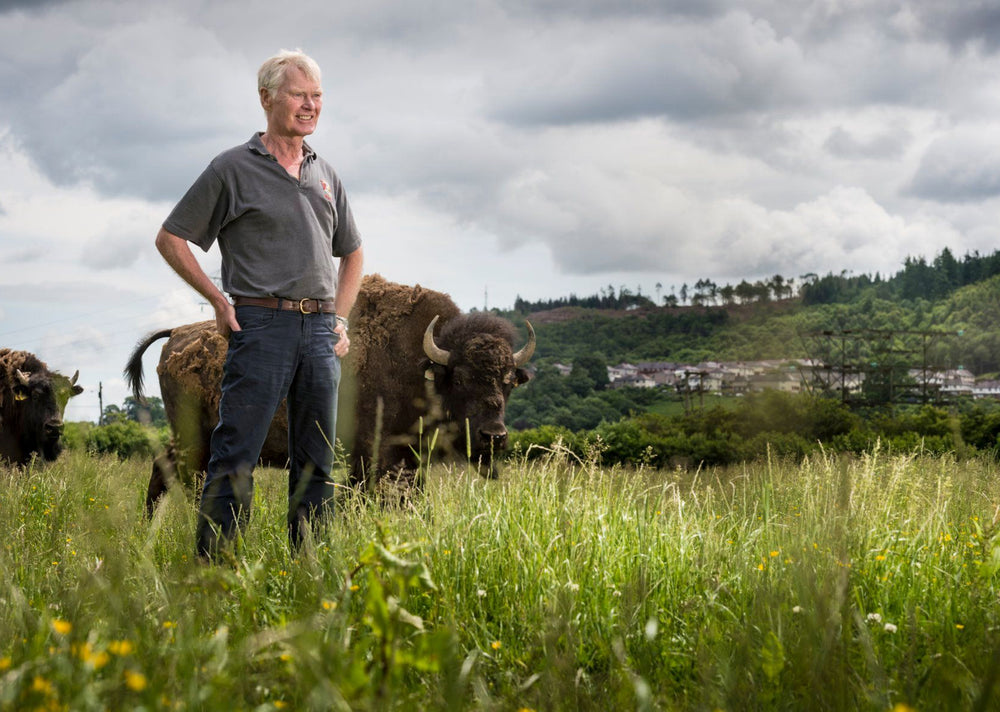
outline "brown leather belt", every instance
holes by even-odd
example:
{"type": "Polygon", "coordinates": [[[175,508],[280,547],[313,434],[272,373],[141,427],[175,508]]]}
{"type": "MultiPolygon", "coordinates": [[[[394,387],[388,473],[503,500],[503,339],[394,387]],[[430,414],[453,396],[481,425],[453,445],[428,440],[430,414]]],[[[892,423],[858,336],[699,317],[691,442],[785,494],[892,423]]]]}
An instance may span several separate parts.
{"type": "Polygon", "coordinates": [[[304,299],[298,301],[279,298],[261,298],[237,296],[233,298],[233,306],[257,306],[280,310],[297,311],[303,314],[322,313],[335,313],[335,304],[333,300],[304,299]]]}

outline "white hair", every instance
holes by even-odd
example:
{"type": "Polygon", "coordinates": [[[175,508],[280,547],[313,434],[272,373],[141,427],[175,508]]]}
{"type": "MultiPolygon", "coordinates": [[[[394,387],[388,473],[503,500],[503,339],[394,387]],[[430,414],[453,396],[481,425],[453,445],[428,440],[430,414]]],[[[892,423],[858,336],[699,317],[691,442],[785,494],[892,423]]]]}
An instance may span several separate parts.
{"type": "Polygon", "coordinates": [[[265,61],[261,66],[258,72],[258,91],[267,90],[268,94],[273,96],[281,88],[285,81],[287,69],[291,66],[297,67],[311,80],[319,83],[321,79],[321,72],[317,63],[309,56],[298,50],[282,50],[265,61]]]}

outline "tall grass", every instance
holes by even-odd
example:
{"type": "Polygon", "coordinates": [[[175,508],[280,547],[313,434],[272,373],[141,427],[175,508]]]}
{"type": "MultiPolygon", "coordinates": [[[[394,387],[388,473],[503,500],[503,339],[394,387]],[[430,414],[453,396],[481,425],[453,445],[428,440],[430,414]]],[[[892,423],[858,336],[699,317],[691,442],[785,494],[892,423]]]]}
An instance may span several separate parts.
{"type": "Polygon", "coordinates": [[[1000,486],[994,462],[883,454],[876,451],[861,459],[823,455],[801,462],[767,461],[741,467],[693,472],[605,468],[560,454],[509,465],[499,481],[486,481],[460,468],[435,467],[428,474],[425,491],[400,506],[382,506],[345,493],[334,518],[298,551],[288,550],[285,533],[286,477],[276,469],[259,471],[253,516],[239,555],[228,565],[204,567],[193,558],[194,508],[182,492],[171,492],[151,522],[141,517],[148,462],[107,460],[72,451],[48,468],[0,469],[0,695],[0,709],[481,709],[490,710],[725,709],[995,709],[998,705],[1000,542],[997,531],[1000,486]]]}

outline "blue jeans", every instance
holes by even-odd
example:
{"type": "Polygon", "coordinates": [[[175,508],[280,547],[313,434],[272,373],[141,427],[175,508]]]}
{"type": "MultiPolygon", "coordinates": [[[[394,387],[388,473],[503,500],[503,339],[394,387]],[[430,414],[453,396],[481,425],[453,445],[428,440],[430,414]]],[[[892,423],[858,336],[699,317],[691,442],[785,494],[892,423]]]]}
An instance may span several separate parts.
{"type": "Polygon", "coordinates": [[[287,397],[289,468],[288,534],[293,546],[301,542],[303,528],[314,516],[331,511],[334,492],[332,474],[337,398],[341,367],[333,346],[340,337],[334,333],[334,314],[303,314],[254,306],[238,306],[235,313],[242,330],[231,333],[224,369],[218,423],[211,436],[211,453],[200,505],[196,537],[199,556],[213,558],[221,544],[231,542],[248,521],[253,495],[253,474],[272,419],[283,398],[287,397]]]}

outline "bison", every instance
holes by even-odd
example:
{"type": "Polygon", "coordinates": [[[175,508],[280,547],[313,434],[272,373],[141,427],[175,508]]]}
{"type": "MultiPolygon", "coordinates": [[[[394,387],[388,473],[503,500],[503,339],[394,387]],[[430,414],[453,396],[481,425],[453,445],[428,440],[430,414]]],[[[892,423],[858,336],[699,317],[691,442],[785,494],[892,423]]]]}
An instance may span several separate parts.
{"type": "MultiPolygon", "coordinates": [[[[507,320],[489,314],[462,314],[448,295],[421,287],[390,283],[377,274],[364,277],[357,301],[350,315],[351,350],[344,364],[337,432],[351,454],[349,480],[352,486],[368,489],[385,474],[405,475],[418,471],[420,455],[432,441],[444,452],[469,455],[487,477],[497,475],[494,455],[506,448],[505,406],[512,389],[530,379],[525,367],[535,348],[535,335],[529,323],[527,344],[515,352],[516,328],[507,320]]],[[[137,399],[142,399],[142,355],[154,341],[167,337],[157,368],[164,405],[174,438],[168,450],[154,461],[146,502],[148,514],[176,477],[189,483],[207,468],[211,432],[216,423],[226,342],[217,332],[212,320],[151,333],[137,344],[124,373],[137,399]]],[[[283,465],[287,460],[287,417],[283,403],[273,419],[260,459],[283,465]]]]}
{"type": "Polygon", "coordinates": [[[344,404],[354,412],[341,411],[340,421],[346,425],[353,414],[355,422],[341,431],[351,453],[350,483],[369,486],[387,472],[400,473],[416,471],[420,455],[434,440],[444,453],[470,456],[486,476],[496,476],[497,469],[492,457],[507,447],[507,432],[504,422],[506,403],[513,388],[528,381],[530,376],[524,368],[535,350],[535,335],[527,322],[528,342],[515,352],[516,328],[507,320],[485,313],[462,314],[448,295],[431,290],[392,283],[375,274],[365,278],[350,319],[353,340],[348,362],[344,404]]]}
{"type": "Polygon", "coordinates": [[[62,449],[63,416],[68,400],[84,390],[77,383],[79,371],[70,379],[50,369],[31,352],[0,348],[0,459],[19,465],[27,465],[36,454],[48,461],[56,460],[62,449]]]}

